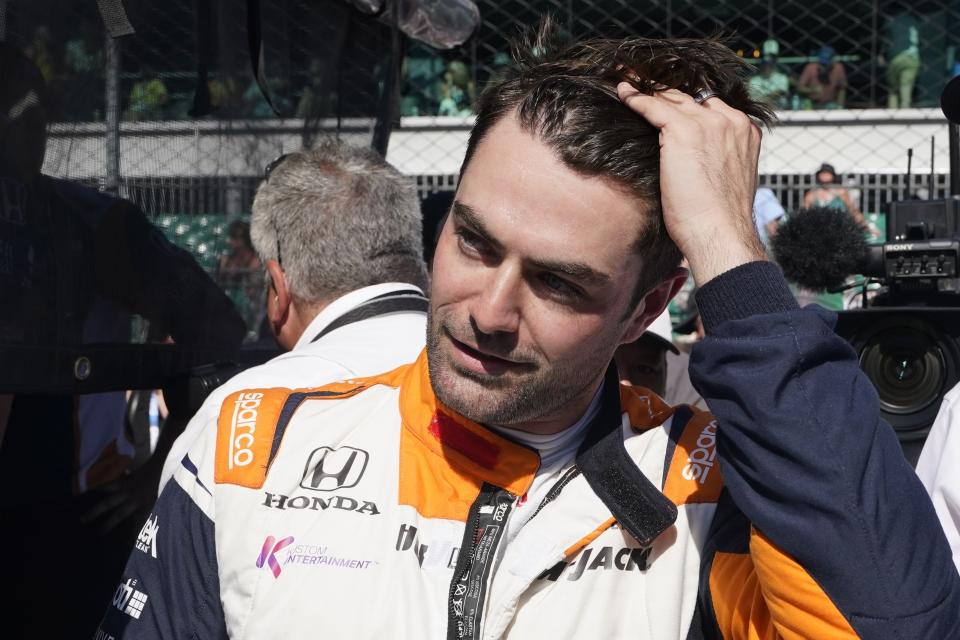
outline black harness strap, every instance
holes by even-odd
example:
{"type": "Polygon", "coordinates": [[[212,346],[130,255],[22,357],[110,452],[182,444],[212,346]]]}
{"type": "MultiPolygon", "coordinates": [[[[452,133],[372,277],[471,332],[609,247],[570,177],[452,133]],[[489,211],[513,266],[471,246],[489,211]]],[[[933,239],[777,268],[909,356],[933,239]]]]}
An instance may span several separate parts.
{"type": "Polygon", "coordinates": [[[612,364],[606,374],[601,409],[577,455],[577,464],[592,489],[608,508],[622,527],[642,545],[646,546],[673,524],[678,514],[677,508],[637,467],[626,450],[621,431],[621,411],[619,393],[619,378],[616,368],[612,364]]]}
{"type": "Polygon", "coordinates": [[[378,316],[405,311],[417,311],[426,313],[429,305],[428,300],[417,290],[410,289],[390,292],[371,299],[363,303],[344,314],[332,322],[313,338],[310,342],[315,342],[331,332],[350,324],[378,316]]]}

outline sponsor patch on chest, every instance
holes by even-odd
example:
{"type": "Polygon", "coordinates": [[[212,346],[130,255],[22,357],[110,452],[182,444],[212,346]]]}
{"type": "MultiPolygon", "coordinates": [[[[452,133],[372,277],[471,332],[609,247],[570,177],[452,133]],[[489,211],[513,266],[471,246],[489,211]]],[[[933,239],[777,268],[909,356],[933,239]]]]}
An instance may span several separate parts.
{"type": "Polygon", "coordinates": [[[215,473],[215,482],[219,484],[232,484],[252,488],[262,487],[267,475],[274,438],[283,407],[289,395],[288,390],[276,389],[246,390],[233,393],[224,400],[218,420],[218,428],[215,473]]]}

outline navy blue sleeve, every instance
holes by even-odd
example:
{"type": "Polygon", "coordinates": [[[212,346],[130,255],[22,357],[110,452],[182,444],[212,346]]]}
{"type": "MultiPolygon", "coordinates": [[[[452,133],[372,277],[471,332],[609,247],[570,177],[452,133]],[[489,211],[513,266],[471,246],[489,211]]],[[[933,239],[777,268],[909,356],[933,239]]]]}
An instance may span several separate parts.
{"type": "Polygon", "coordinates": [[[798,309],[778,268],[771,263],[758,262],[740,266],[708,282],[698,293],[697,301],[708,336],[694,349],[690,364],[690,378],[718,420],[718,450],[721,472],[733,500],[755,527],[803,566],[863,638],[960,638],[960,579],[930,499],[904,457],[891,427],[880,418],[877,392],[859,368],[854,350],[832,331],[836,316],[814,306],[798,309]]]}
{"type": "Polygon", "coordinates": [[[176,639],[214,639],[227,637],[220,597],[214,537],[214,523],[192,500],[175,480],[167,484],[140,534],[125,569],[123,577],[103,619],[97,638],[176,639]]]}

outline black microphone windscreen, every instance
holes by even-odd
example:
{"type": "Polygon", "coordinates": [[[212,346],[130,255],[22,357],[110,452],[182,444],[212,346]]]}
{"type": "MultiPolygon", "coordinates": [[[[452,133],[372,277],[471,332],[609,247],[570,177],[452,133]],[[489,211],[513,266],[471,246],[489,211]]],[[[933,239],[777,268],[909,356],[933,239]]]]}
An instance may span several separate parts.
{"type": "Polygon", "coordinates": [[[789,216],[778,229],[771,241],[774,256],[788,279],[805,288],[814,291],[821,291],[840,286],[848,276],[858,271],[864,263],[868,254],[865,226],[858,222],[847,212],[832,208],[818,207],[799,211],[789,216]]]}
{"type": "Polygon", "coordinates": [[[960,76],[957,76],[947,83],[941,95],[941,108],[946,118],[953,124],[960,124],[960,76]]]}

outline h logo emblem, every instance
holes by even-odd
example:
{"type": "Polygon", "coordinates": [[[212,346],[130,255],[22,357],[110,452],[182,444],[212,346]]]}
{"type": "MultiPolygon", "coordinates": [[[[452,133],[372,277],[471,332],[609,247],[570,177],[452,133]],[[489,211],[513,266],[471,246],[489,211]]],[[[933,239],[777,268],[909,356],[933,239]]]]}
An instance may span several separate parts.
{"type": "Polygon", "coordinates": [[[309,457],[300,486],[306,489],[321,491],[329,491],[356,486],[364,473],[369,457],[367,451],[345,446],[340,448],[322,447],[314,450],[309,457]]]}

